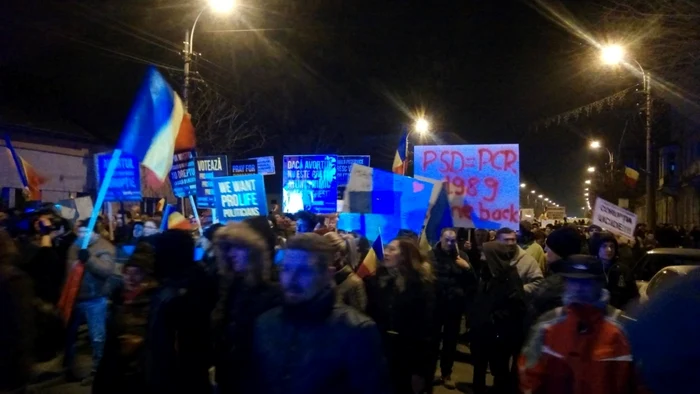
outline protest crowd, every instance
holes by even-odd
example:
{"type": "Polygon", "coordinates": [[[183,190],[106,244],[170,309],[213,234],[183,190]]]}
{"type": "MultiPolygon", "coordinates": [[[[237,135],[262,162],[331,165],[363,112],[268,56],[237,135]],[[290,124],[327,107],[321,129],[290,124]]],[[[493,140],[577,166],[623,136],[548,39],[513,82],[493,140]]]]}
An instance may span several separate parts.
{"type": "MultiPolygon", "coordinates": [[[[251,217],[239,223],[213,224],[200,234],[189,222],[166,218],[171,226],[161,232],[160,216],[147,217],[135,212],[119,212],[111,239],[103,216],[91,234],[84,220],[73,223],[61,217],[49,203],[30,213],[4,213],[0,235],[0,392],[17,393],[58,375],[91,386],[94,393],[427,393],[437,384],[454,390],[452,371],[459,341],[468,343],[474,367],[473,392],[485,394],[487,370],[493,377],[492,393],[642,393],[669,386],[667,380],[656,375],[689,367],[676,360],[659,371],[638,368],[633,333],[660,330],[658,321],[647,319],[643,308],[635,318],[629,317],[639,294],[628,262],[623,259],[651,246],[644,226],[638,226],[639,239],[633,244],[620,244],[615,236],[596,227],[560,224],[544,229],[525,221],[518,228],[493,231],[442,228],[438,242],[428,248],[413,231],[404,231],[384,245],[372,244],[359,233],[335,229],[335,215],[317,215],[304,211],[292,216],[273,209],[268,216],[251,217]],[[73,375],[78,333],[86,329],[93,369],[89,376],[73,375]],[[89,237],[89,248],[80,250],[79,243],[89,237]]],[[[669,361],[659,349],[654,356],[669,361]]],[[[676,315],[674,324],[685,324],[676,315]]]]}

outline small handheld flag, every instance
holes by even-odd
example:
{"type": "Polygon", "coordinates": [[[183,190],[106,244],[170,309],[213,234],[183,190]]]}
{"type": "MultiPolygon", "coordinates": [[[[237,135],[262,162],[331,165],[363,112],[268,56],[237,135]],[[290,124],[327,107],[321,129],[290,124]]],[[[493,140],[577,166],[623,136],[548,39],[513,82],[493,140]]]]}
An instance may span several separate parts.
{"type": "Polygon", "coordinates": [[[384,248],[382,238],[381,239],[381,232],[377,237],[373,243],[371,248],[363,261],[358,268],[357,274],[360,278],[364,278],[375,274],[380,262],[384,259],[384,248]]]}
{"type": "Polygon", "coordinates": [[[406,155],[408,132],[404,131],[398,145],[395,155],[392,167],[392,172],[401,175],[405,175],[406,171],[406,155]]]}
{"type": "Polygon", "coordinates": [[[33,201],[41,201],[41,195],[40,186],[47,182],[48,179],[42,176],[25,160],[16,152],[12,144],[8,135],[4,135],[5,143],[8,150],[18,172],[20,180],[28,195],[28,200],[33,201]]]}

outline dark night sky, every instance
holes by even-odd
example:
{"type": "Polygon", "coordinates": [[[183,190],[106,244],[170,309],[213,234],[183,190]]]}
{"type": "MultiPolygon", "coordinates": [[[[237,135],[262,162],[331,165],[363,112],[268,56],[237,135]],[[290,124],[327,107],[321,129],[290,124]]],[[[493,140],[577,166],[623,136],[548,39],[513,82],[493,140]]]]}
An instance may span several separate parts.
{"type": "MultiPolygon", "coordinates": [[[[523,179],[575,212],[582,205],[581,190],[584,166],[594,158],[585,149],[587,135],[606,136],[617,146],[620,126],[631,112],[605,120],[606,131],[600,123],[586,120],[534,132],[531,126],[538,120],[582,105],[634,84],[629,79],[603,74],[590,65],[591,50],[584,42],[542,16],[528,2],[512,0],[245,0],[234,17],[217,18],[204,14],[195,37],[195,48],[206,60],[198,60],[201,76],[237,102],[253,101],[257,118],[277,135],[267,151],[277,155],[299,153],[293,139],[280,136],[298,135],[314,130],[329,130],[345,137],[341,151],[366,153],[366,138],[386,135],[386,140],[396,141],[400,125],[411,120],[401,108],[422,108],[450,142],[499,143],[521,143],[523,179]],[[277,29],[263,32],[218,32],[214,31],[249,28],[277,29]]],[[[15,1],[2,12],[2,104],[4,118],[9,108],[20,110],[33,120],[68,119],[102,138],[115,138],[144,69],[143,60],[178,69],[182,63],[177,48],[203,2],[199,0],[173,0],[47,1],[15,1]]],[[[586,2],[560,1],[589,26],[595,26],[594,9],[579,5],[586,2]]],[[[164,70],[176,85],[181,81],[180,71],[164,70]]]]}

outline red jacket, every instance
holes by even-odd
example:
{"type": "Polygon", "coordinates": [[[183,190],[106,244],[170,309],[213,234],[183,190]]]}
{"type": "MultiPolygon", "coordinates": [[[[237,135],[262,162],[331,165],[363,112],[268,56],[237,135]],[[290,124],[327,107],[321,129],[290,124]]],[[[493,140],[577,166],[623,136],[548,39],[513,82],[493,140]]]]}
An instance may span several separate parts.
{"type": "Polygon", "coordinates": [[[542,316],[534,328],[519,360],[520,384],[522,392],[528,394],[621,394],[644,393],[636,375],[629,342],[617,318],[621,312],[613,308],[603,308],[599,306],[574,304],[556,309],[542,316]]]}

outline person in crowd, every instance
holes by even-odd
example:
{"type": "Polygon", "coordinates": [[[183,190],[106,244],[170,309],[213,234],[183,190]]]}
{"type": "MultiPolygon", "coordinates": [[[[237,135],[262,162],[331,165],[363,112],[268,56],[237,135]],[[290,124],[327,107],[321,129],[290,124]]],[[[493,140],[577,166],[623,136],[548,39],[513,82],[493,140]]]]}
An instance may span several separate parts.
{"type": "Polygon", "coordinates": [[[524,290],[527,297],[530,297],[544,278],[537,262],[534,258],[517,245],[517,237],[515,231],[509,228],[505,227],[498,230],[496,240],[506,245],[515,245],[517,253],[512,263],[516,268],[519,275],[524,286],[524,290]]]}
{"type": "Polygon", "coordinates": [[[554,230],[554,225],[550,223],[549,223],[545,226],[544,230],[545,236],[549,236],[554,230]]]}
{"type": "Polygon", "coordinates": [[[436,279],[435,287],[436,297],[433,320],[433,358],[436,363],[439,355],[441,374],[441,382],[447,389],[454,389],[455,385],[451,377],[463,314],[469,298],[473,297],[476,285],[476,276],[470,264],[467,254],[459,249],[457,243],[457,232],[451,228],[444,228],[441,232],[440,240],[430,251],[430,258],[436,279]]]}
{"type": "Polygon", "coordinates": [[[116,227],[114,231],[114,238],[115,242],[119,244],[127,242],[131,238],[132,234],[132,216],[130,211],[126,210],[121,210],[115,215],[116,219],[116,227]]]}
{"type": "Polygon", "coordinates": [[[357,258],[357,254],[353,237],[348,235],[340,235],[334,232],[329,232],[324,235],[329,241],[335,250],[334,259],[332,266],[335,272],[334,277],[336,298],[338,302],[351,306],[362,312],[366,310],[367,298],[364,283],[360,277],[355,274],[352,267],[358,265],[353,263],[357,258]]]}
{"type": "MultiPolygon", "coordinates": [[[[545,242],[547,236],[544,232],[538,229],[533,232],[535,241],[543,250],[544,252],[545,242]]],[[[545,265],[546,263],[546,255],[545,257],[545,265]]],[[[544,271],[543,274],[545,273],[544,271]]]]}
{"type": "Polygon", "coordinates": [[[565,278],[564,305],[553,310],[542,316],[532,330],[519,362],[521,392],[550,394],[569,393],[592,394],[604,393],[617,394],[643,393],[636,371],[629,341],[619,321],[620,311],[613,308],[608,308],[608,295],[604,285],[602,264],[593,256],[576,255],[568,257],[558,274],[565,278]]]}
{"type": "Polygon", "coordinates": [[[385,354],[388,361],[391,380],[395,393],[422,393],[431,386],[435,363],[431,359],[432,348],[431,339],[435,297],[432,277],[424,268],[421,255],[417,245],[408,238],[399,237],[388,244],[385,250],[385,256],[375,275],[366,278],[368,301],[367,313],[376,323],[380,331],[385,354]]]}
{"type": "Polygon", "coordinates": [[[251,392],[271,394],[301,394],[352,393],[363,394],[386,393],[391,390],[387,387],[386,369],[378,330],[375,323],[355,309],[335,302],[335,297],[332,285],[333,276],[330,268],[334,260],[334,249],[328,239],[316,234],[303,233],[289,239],[284,257],[280,278],[284,294],[284,305],[270,310],[258,318],[254,329],[253,352],[253,374],[255,386],[251,392]]]}
{"type": "Polygon", "coordinates": [[[220,294],[217,306],[212,315],[215,330],[216,352],[215,356],[216,378],[219,393],[241,393],[249,390],[244,385],[250,383],[253,331],[255,321],[260,315],[282,303],[282,291],[270,281],[270,270],[271,264],[267,242],[246,223],[231,223],[217,231],[214,242],[218,259],[220,284],[220,294]]]}
{"type": "Polygon", "coordinates": [[[528,306],[528,316],[526,320],[525,328],[527,329],[543,314],[548,311],[563,305],[562,296],[564,289],[564,280],[560,273],[564,266],[564,262],[568,257],[579,253],[580,249],[580,239],[578,231],[574,227],[566,226],[553,232],[547,237],[546,244],[547,271],[548,275],[534,294],[528,306]]]}
{"type": "Polygon", "coordinates": [[[623,309],[631,301],[639,297],[639,292],[633,275],[629,267],[619,262],[618,255],[618,242],[615,236],[608,232],[601,232],[594,235],[590,241],[590,250],[594,256],[600,260],[603,266],[604,271],[605,287],[608,291],[610,296],[609,304],[618,309],[623,309]]]}
{"type": "Polygon", "coordinates": [[[471,352],[474,358],[474,393],[481,394],[485,392],[485,376],[488,365],[494,378],[494,392],[503,394],[510,393],[514,385],[514,380],[510,371],[509,362],[512,355],[517,353],[523,340],[522,326],[526,311],[524,288],[518,271],[511,263],[517,255],[518,251],[515,244],[505,244],[501,242],[489,242],[484,244],[483,251],[485,260],[482,265],[479,284],[470,320],[472,340],[471,352]]]}
{"type": "Polygon", "coordinates": [[[296,221],[296,233],[300,233],[313,232],[318,222],[318,218],[312,213],[308,211],[300,211],[295,215],[296,221]]]}
{"type": "Polygon", "coordinates": [[[114,246],[108,241],[87,228],[87,221],[81,221],[78,226],[78,237],[69,250],[65,271],[69,272],[74,269],[77,264],[83,264],[84,272],[73,308],[67,333],[68,336],[64,363],[69,369],[70,376],[75,356],[75,348],[79,325],[86,320],[92,349],[92,371],[90,377],[85,378],[82,383],[86,385],[90,384],[102,358],[105,340],[105,327],[107,315],[107,296],[109,292],[107,285],[108,279],[115,273],[115,262],[116,252],[114,246]],[[88,238],[88,249],[81,249],[84,238],[88,238]]]}
{"type": "Polygon", "coordinates": [[[369,252],[371,248],[371,244],[369,240],[363,235],[358,233],[354,233],[357,238],[357,248],[359,256],[358,265],[353,269],[356,271],[364,260],[369,252]]]}
{"type": "Polygon", "coordinates": [[[210,390],[209,375],[208,370],[211,362],[210,326],[211,301],[209,297],[210,289],[206,289],[208,283],[200,266],[195,265],[194,258],[195,243],[189,231],[172,229],[155,236],[154,276],[158,284],[151,299],[146,336],[145,362],[145,387],[148,392],[175,393],[203,393],[210,390]]]}
{"type": "Polygon", "coordinates": [[[19,257],[17,249],[10,235],[4,230],[0,228],[0,393],[21,393],[30,381],[32,373],[33,349],[36,332],[36,323],[34,319],[34,292],[30,277],[16,266],[19,257]]]}
{"type": "MultiPolygon", "coordinates": [[[[248,224],[250,228],[260,235],[265,242],[269,261],[274,261],[276,254],[277,237],[274,232],[271,225],[265,216],[258,216],[256,217],[250,217],[245,219],[244,222],[248,224]]],[[[270,277],[273,282],[279,282],[279,274],[277,265],[272,264],[270,268],[270,277]]]]}
{"type": "Polygon", "coordinates": [[[594,234],[602,231],[601,227],[597,225],[591,224],[590,227],[589,225],[585,234],[585,239],[582,240],[581,249],[580,253],[585,255],[590,254],[589,247],[589,241],[594,234]]]}
{"type": "Polygon", "coordinates": [[[529,229],[533,226],[528,222],[521,222],[520,227],[520,233],[518,237],[518,244],[526,253],[534,258],[543,274],[546,270],[546,259],[544,251],[541,245],[537,241],[536,243],[535,234],[529,229]]]}
{"type": "Polygon", "coordinates": [[[488,242],[495,241],[497,236],[497,232],[494,230],[489,230],[488,233],[488,242]]]}
{"type": "Polygon", "coordinates": [[[154,218],[152,219],[148,219],[143,222],[143,237],[149,237],[154,235],[160,232],[160,225],[158,220],[154,218]]]}
{"type": "Polygon", "coordinates": [[[41,211],[31,222],[28,242],[22,243],[21,256],[21,268],[28,273],[34,283],[34,293],[41,301],[52,305],[56,305],[60,296],[62,284],[65,276],[65,267],[60,258],[61,253],[58,246],[54,244],[54,239],[59,231],[52,222],[53,215],[47,211],[41,211]]]}

